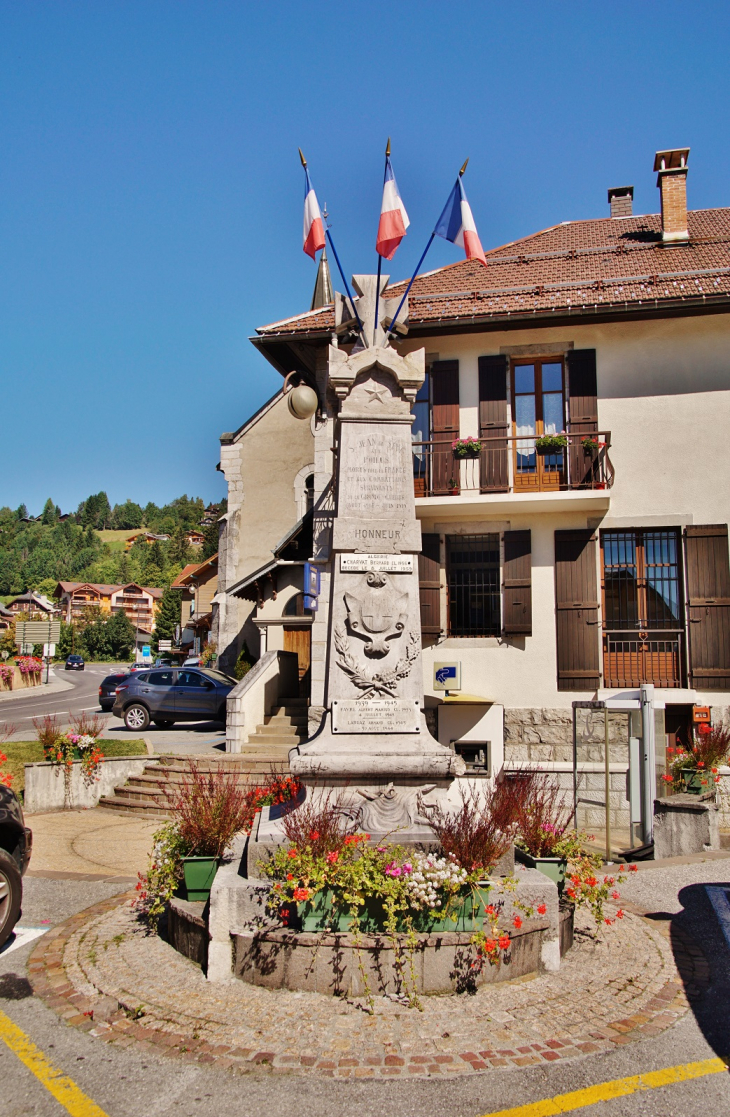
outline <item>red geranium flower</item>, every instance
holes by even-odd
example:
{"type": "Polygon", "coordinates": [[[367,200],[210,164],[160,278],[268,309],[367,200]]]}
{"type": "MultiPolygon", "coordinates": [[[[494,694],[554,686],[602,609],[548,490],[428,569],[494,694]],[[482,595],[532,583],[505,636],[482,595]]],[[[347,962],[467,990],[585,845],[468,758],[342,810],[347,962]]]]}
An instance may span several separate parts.
{"type": "Polygon", "coordinates": [[[546,904],[542,903],[543,904],[538,905],[537,910],[538,914],[542,915],[546,914],[547,909],[546,904]]]}
{"type": "Polygon", "coordinates": [[[513,926],[517,929],[521,929],[523,920],[519,916],[515,916],[513,920],[513,926]]]}
{"type": "Polygon", "coordinates": [[[631,872],[637,872],[638,868],[636,864],[633,864],[628,866],[628,871],[631,872]]]}
{"type": "Polygon", "coordinates": [[[509,935],[505,934],[500,937],[498,941],[499,948],[503,950],[508,950],[511,941],[509,935]]]}

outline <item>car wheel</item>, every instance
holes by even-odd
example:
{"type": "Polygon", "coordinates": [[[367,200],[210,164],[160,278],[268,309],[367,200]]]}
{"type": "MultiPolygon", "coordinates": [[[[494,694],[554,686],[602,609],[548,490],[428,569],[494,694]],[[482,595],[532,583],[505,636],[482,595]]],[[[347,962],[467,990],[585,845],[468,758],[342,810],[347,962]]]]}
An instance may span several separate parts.
{"type": "Polygon", "coordinates": [[[0,849],[0,948],[4,945],[12,932],[20,914],[22,895],[22,877],[15,861],[4,850],[0,849]]]}
{"type": "Polygon", "coordinates": [[[126,728],[136,731],[143,731],[148,727],[150,720],[149,714],[146,708],[140,704],[134,704],[129,706],[125,712],[124,717],[126,728]]]}
{"type": "Polygon", "coordinates": [[[162,719],[154,719],[154,723],[158,729],[169,729],[174,724],[174,720],[162,719]]]}

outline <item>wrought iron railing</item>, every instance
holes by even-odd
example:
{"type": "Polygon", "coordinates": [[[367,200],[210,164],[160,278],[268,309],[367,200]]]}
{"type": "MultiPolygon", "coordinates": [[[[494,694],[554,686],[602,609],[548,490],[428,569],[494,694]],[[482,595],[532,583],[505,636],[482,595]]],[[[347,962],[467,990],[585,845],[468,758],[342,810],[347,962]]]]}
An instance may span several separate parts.
{"type": "Polygon", "coordinates": [[[683,655],[683,632],[679,630],[654,631],[648,632],[603,632],[604,652],[603,656],[604,672],[604,686],[610,688],[633,688],[648,682],[663,688],[681,687],[683,655]]]}
{"type": "Polygon", "coordinates": [[[416,496],[457,495],[463,493],[515,492],[570,490],[605,490],[613,486],[614,470],[608,453],[611,442],[610,432],[601,431],[594,434],[569,434],[560,436],[565,442],[559,448],[546,451],[541,445],[539,436],[491,436],[479,438],[479,452],[460,458],[452,447],[453,437],[413,443],[413,471],[416,496]]]}

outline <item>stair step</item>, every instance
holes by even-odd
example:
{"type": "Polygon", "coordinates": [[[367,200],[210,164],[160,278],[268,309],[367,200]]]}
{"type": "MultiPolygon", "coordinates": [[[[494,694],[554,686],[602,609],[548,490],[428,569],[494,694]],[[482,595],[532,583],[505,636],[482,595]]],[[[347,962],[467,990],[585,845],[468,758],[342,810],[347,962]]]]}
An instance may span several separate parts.
{"type": "Polygon", "coordinates": [[[102,808],[125,811],[133,811],[150,817],[163,818],[169,818],[169,812],[162,808],[148,806],[130,798],[105,796],[100,799],[98,805],[102,808]]]}

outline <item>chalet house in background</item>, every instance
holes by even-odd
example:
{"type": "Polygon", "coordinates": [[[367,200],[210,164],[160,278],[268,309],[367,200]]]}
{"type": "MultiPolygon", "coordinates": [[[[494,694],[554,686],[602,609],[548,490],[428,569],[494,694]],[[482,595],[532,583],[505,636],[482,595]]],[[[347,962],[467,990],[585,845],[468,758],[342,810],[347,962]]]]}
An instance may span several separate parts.
{"type": "MultiPolygon", "coordinates": [[[[508,765],[536,759],[567,771],[571,756],[571,703],[654,683],[669,735],[688,727],[692,704],[711,705],[716,719],[730,708],[730,563],[728,553],[730,446],[724,435],[730,420],[730,208],[687,211],[688,149],[672,149],[655,155],[660,214],[632,215],[633,187],[608,190],[610,215],[594,220],[566,221],[486,253],[487,268],[474,261],[460,262],[418,277],[409,295],[407,332],[393,344],[401,354],[426,347],[427,377],[413,410],[413,478],[424,543],[420,564],[426,703],[435,707],[433,662],[459,660],[464,694],[480,699],[473,709],[439,710],[438,735],[446,743],[488,738],[508,765]],[[459,457],[451,444],[471,438],[479,443],[478,452],[459,457]]],[[[244,637],[255,654],[272,643],[251,643],[259,630],[269,641],[302,587],[300,566],[274,552],[298,519],[291,502],[294,478],[312,475],[315,531],[326,525],[337,401],[325,391],[326,352],[330,344],[349,350],[354,340],[347,322],[338,327],[332,303],[259,329],[253,343],[282,375],[296,369],[319,391],[321,408],[315,424],[294,422],[284,470],[260,468],[268,444],[268,425],[258,416],[263,443],[249,460],[257,480],[242,463],[248,428],[222,438],[222,467],[229,482],[229,513],[221,531],[217,634],[224,661],[235,659],[244,637]],[[246,523],[270,516],[276,521],[272,532],[260,531],[261,564],[241,578],[246,523]],[[240,608],[243,593],[255,607],[240,608]]],[[[317,615],[310,620],[312,728],[325,702],[326,579],[317,615]]],[[[384,294],[402,296],[406,283],[393,283],[384,294]]]]}
{"type": "Polygon", "coordinates": [[[62,619],[68,624],[84,620],[90,608],[96,607],[108,615],[121,611],[125,612],[132,625],[141,633],[149,635],[154,631],[156,614],[163,594],[162,589],[140,586],[135,583],[125,585],[81,583],[63,581],[58,583],[54,595],[60,606],[62,619]]]}
{"type": "Polygon", "coordinates": [[[25,593],[17,596],[5,607],[13,615],[25,614],[25,619],[34,618],[43,618],[53,615],[56,611],[56,606],[45,595],[29,590],[25,593]]]}
{"type": "Polygon", "coordinates": [[[212,603],[218,588],[218,554],[202,562],[187,564],[171,585],[172,589],[182,590],[180,648],[188,653],[199,654],[208,642],[212,621],[212,603]]]}

